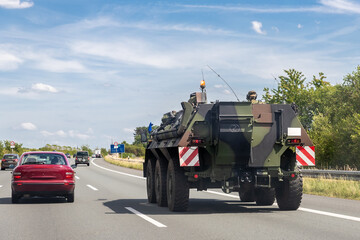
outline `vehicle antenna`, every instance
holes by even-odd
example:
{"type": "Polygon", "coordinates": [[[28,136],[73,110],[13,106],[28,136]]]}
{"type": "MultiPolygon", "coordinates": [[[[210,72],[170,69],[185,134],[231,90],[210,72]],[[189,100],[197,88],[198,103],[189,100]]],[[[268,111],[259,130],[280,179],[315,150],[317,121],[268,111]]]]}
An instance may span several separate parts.
{"type": "Polygon", "coordinates": [[[224,81],[226,85],[230,88],[233,93],[238,101],[240,102],[240,101],[235,92],[234,91],[226,81],[213,69],[208,65],[206,66],[209,67],[220,79],[224,81]]]}

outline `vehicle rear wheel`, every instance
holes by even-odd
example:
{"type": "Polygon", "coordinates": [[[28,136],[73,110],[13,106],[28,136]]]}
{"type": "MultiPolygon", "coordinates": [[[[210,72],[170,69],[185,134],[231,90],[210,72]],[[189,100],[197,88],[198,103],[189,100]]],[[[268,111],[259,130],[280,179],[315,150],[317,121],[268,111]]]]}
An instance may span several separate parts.
{"type": "Polygon", "coordinates": [[[293,179],[284,179],[276,189],[276,195],[277,203],[280,209],[283,210],[297,210],[299,207],[301,203],[302,198],[303,190],[302,176],[300,175],[293,179]]]}
{"type": "Polygon", "coordinates": [[[147,192],[148,202],[151,203],[156,203],[155,186],[154,176],[155,174],[155,161],[151,159],[149,159],[147,163],[146,172],[146,182],[147,192]]]}
{"type": "Polygon", "coordinates": [[[167,196],[168,206],[171,211],[186,211],[188,207],[189,197],[189,185],[186,177],[183,170],[179,165],[179,162],[175,163],[172,159],[168,164],[167,177],[167,196]]]}
{"type": "Polygon", "coordinates": [[[243,202],[253,202],[255,201],[255,197],[254,188],[253,186],[248,186],[250,187],[240,187],[239,194],[240,200],[243,202]]]}
{"type": "Polygon", "coordinates": [[[91,165],[89,164],[91,163],[87,163],[87,166],[91,165]]]}
{"type": "Polygon", "coordinates": [[[18,203],[20,198],[20,196],[16,194],[12,191],[12,198],[11,196],[12,203],[18,203]]]}
{"type": "Polygon", "coordinates": [[[1,167],[1,170],[5,170],[5,168],[1,167]]]}
{"type": "Polygon", "coordinates": [[[155,171],[155,189],[156,201],[158,205],[159,206],[164,207],[162,206],[167,206],[167,200],[166,185],[167,169],[166,162],[162,160],[158,159],[156,162],[155,171]]]}
{"type": "Polygon", "coordinates": [[[256,188],[255,191],[255,200],[257,205],[260,206],[269,206],[273,204],[275,200],[275,189],[273,188],[256,188]]]}
{"type": "Polygon", "coordinates": [[[74,193],[75,192],[71,193],[66,196],[67,200],[67,202],[72,202],[70,203],[74,202],[74,193]]]}

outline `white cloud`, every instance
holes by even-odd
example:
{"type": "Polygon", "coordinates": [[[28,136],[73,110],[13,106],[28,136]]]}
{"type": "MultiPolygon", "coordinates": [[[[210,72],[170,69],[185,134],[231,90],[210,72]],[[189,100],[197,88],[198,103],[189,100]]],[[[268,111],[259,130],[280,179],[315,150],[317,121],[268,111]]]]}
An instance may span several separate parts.
{"type": "Polygon", "coordinates": [[[57,89],[52,86],[46,84],[40,83],[35,83],[37,84],[33,84],[31,88],[32,90],[44,92],[57,93],[58,91],[57,89]]]}
{"type": "Polygon", "coordinates": [[[35,4],[31,1],[27,1],[13,0],[0,0],[0,7],[11,9],[20,9],[32,7],[35,4]]]}
{"type": "Polygon", "coordinates": [[[213,88],[217,88],[217,89],[225,87],[222,85],[218,84],[213,86],[215,87],[213,88]]]}
{"type": "Polygon", "coordinates": [[[240,5],[236,6],[231,6],[209,5],[181,5],[185,8],[194,9],[206,9],[216,11],[244,12],[265,13],[287,13],[310,12],[322,13],[335,14],[342,14],[353,13],[360,14],[360,4],[353,2],[355,1],[343,0],[320,0],[318,5],[307,7],[298,7],[294,8],[290,7],[279,7],[275,8],[261,7],[244,7],[240,5]]]}
{"type": "Polygon", "coordinates": [[[79,132],[72,130],[67,131],[69,132],[62,131],[64,130],[60,130],[53,132],[51,132],[44,130],[40,132],[44,137],[54,136],[57,137],[66,137],[75,138],[83,140],[86,140],[90,138],[90,136],[86,134],[78,133],[79,132]]]}
{"type": "Polygon", "coordinates": [[[134,128],[124,128],[123,131],[127,133],[134,133],[134,128]]]}
{"type": "Polygon", "coordinates": [[[79,133],[73,130],[69,130],[71,131],[68,131],[69,136],[73,138],[77,138],[82,140],[86,140],[90,138],[90,136],[86,134],[79,133]]]}
{"type": "Polygon", "coordinates": [[[280,31],[278,27],[273,26],[271,29],[278,33],[280,31]]]}
{"type": "Polygon", "coordinates": [[[0,48],[0,71],[5,71],[14,70],[18,68],[18,65],[22,63],[23,61],[17,57],[12,54],[8,53],[9,52],[2,51],[0,48]]]}
{"type": "Polygon", "coordinates": [[[35,124],[28,122],[24,122],[26,123],[21,123],[20,126],[20,128],[27,130],[35,130],[37,129],[36,125],[33,125],[35,124]]]}
{"type": "Polygon", "coordinates": [[[298,29],[302,29],[304,27],[300,24],[298,24],[297,27],[298,29]]]}
{"type": "Polygon", "coordinates": [[[251,22],[252,24],[252,29],[256,32],[260,34],[265,35],[266,33],[266,32],[262,30],[262,23],[257,21],[253,21],[251,22]]]}
{"type": "Polygon", "coordinates": [[[320,3],[324,5],[339,11],[345,13],[360,13],[360,4],[352,2],[353,1],[343,0],[321,0],[320,3]]]}

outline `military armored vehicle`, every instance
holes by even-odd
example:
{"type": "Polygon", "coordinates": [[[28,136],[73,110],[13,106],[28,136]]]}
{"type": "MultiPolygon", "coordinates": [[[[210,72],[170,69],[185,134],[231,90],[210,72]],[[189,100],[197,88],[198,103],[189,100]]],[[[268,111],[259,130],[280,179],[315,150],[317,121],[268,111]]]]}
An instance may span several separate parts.
{"type": "Polygon", "coordinates": [[[279,208],[283,210],[295,210],[299,208],[302,197],[302,177],[297,165],[314,165],[315,161],[314,149],[312,142],[297,117],[296,107],[286,104],[264,104],[256,101],[232,102],[225,102],[219,101],[207,103],[205,87],[205,82],[201,81],[201,92],[192,93],[189,100],[181,103],[182,109],[164,114],[160,127],[150,133],[146,150],[143,174],[146,179],[147,196],[150,203],[156,203],[160,206],[167,206],[172,211],[186,211],[189,204],[189,189],[193,188],[199,191],[215,188],[222,189],[225,193],[238,192],[240,200],[246,202],[254,202],[261,206],[272,205],[276,199],[279,208]]]}

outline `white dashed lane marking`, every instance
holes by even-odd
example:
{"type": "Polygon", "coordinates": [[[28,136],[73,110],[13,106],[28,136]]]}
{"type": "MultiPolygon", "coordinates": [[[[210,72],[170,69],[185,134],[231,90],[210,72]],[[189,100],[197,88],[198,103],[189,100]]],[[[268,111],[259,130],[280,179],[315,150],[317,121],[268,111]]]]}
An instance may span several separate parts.
{"type": "Polygon", "coordinates": [[[87,186],[86,184],[86,186],[95,191],[98,191],[98,189],[88,184],[87,186]]]}
{"type": "Polygon", "coordinates": [[[149,222],[153,224],[158,227],[165,228],[163,227],[167,227],[167,226],[147,216],[134,209],[130,207],[125,207],[126,209],[140,217],[149,222]]]}

